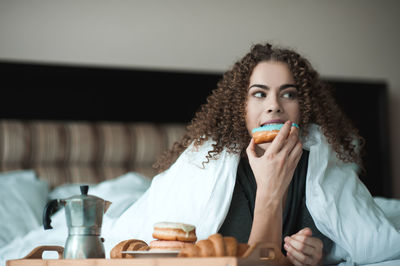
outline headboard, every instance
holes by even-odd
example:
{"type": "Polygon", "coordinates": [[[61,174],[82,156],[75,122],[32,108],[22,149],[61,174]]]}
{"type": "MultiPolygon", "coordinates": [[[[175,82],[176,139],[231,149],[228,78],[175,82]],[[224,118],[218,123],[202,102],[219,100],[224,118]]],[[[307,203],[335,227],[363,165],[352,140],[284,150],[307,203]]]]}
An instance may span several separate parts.
{"type": "Polygon", "coordinates": [[[152,166],[156,158],[183,135],[185,128],[183,124],[173,123],[158,124],[147,122],[128,123],[114,122],[61,121],[27,120],[0,120],[0,171],[8,171],[20,169],[34,169],[39,177],[48,181],[52,188],[65,183],[84,183],[95,184],[105,180],[118,177],[132,170],[150,178],[157,173],[152,166]]]}
{"type": "MultiPolygon", "coordinates": [[[[17,167],[38,169],[44,176],[46,171],[53,185],[65,182],[81,181],[85,176],[98,181],[114,177],[127,171],[136,170],[150,176],[154,175],[151,165],[157,156],[183,134],[186,125],[222,76],[222,73],[191,72],[124,68],[65,65],[13,62],[0,62],[2,101],[0,108],[0,149],[1,171],[17,167]],[[84,168],[74,171],[75,168],[59,168],[72,162],[77,163],[87,162],[94,169],[88,170],[84,168]],[[12,158],[14,165],[16,158],[28,158],[24,163],[12,166],[6,162],[5,158],[12,158]],[[59,170],[44,170],[38,166],[38,161],[43,161],[59,170]],[[53,150],[53,162],[49,162],[50,151],[57,146],[57,151],[53,150]],[[114,162],[119,158],[124,157],[124,162],[114,162]],[[11,145],[20,151],[11,152],[11,145]],[[84,154],[83,147],[89,147],[89,151],[84,154]],[[39,142],[40,147],[47,146],[49,150],[36,146],[39,142]]],[[[373,195],[391,197],[391,168],[389,155],[387,87],[385,82],[357,80],[325,79],[335,87],[334,94],[338,102],[360,130],[361,135],[366,139],[366,154],[364,158],[366,172],[360,176],[373,195]],[[376,126],[370,127],[372,121],[376,126]]]]}

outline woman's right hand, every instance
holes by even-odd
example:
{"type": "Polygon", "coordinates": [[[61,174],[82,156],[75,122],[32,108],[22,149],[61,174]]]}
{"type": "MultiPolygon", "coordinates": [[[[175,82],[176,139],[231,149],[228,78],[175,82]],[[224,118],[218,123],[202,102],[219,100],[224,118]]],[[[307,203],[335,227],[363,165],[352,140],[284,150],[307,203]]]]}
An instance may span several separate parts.
{"type": "Polygon", "coordinates": [[[282,128],[275,139],[266,147],[265,152],[261,155],[257,155],[257,149],[260,148],[255,145],[253,137],[246,150],[250,165],[254,173],[257,185],[257,194],[261,193],[268,196],[272,196],[276,199],[282,200],[285,192],[289,185],[297,165],[302,154],[302,144],[299,139],[299,129],[291,126],[291,122],[287,121],[282,128]]]}

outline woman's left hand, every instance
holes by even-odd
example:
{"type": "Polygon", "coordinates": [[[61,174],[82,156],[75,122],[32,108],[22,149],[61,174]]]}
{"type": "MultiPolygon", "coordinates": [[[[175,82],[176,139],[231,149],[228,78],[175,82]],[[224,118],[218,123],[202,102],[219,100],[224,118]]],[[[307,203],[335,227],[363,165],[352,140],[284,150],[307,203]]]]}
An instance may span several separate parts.
{"type": "Polygon", "coordinates": [[[290,237],[288,236],[284,238],[284,247],[287,252],[287,257],[290,261],[290,262],[296,266],[303,265],[320,265],[322,260],[323,248],[323,244],[321,240],[315,237],[312,237],[312,233],[311,229],[306,227],[290,237]]]}

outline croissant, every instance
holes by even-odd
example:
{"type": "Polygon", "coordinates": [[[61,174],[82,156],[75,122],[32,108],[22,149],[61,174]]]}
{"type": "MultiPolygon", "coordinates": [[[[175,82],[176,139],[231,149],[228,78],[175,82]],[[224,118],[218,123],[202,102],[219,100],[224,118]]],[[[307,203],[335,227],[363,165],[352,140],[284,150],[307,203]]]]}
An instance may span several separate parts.
{"type": "Polygon", "coordinates": [[[115,258],[132,258],[134,257],[130,254],[126,254],[121,252],[124,251],[129,251],[148,250],[149,248],[147,244],[147,243],[141,240],[135,239],[128,239],[130,240],[126,240],[122,241],[115,246],[113,248],[110,252],[110,258],[114,259],[115,258]]]}
{"type": "Polygon", "coordinates": [[[211,257],[232,256],[241,257],[246,251],[249,247],[249,245],[245,243],[238,243],[234,237],[224,237],[220,234],[217,233],[209,236],[208,239],[201,240],[190,246],[184,248],[179,252],[178,257],[211,257]]]}

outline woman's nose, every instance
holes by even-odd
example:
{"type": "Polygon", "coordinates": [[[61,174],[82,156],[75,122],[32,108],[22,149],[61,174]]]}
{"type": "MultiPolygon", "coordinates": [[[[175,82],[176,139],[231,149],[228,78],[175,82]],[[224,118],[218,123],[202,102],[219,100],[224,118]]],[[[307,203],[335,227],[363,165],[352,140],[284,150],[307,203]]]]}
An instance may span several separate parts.
{"type": "Polygon", "coordinates": [[[283,111],[278,99],[276,97],[272,97],[269,99],[267,99],[266,108],[266,112],[269,113],[281,113],[283,111]]]}
{"type": "Polygon", "coordinates": [[[281,113],[282,112],[281,108],[277,107],[270,107],[272,108],[268,108],[267,112],[270,113],[281,113]]]}

